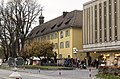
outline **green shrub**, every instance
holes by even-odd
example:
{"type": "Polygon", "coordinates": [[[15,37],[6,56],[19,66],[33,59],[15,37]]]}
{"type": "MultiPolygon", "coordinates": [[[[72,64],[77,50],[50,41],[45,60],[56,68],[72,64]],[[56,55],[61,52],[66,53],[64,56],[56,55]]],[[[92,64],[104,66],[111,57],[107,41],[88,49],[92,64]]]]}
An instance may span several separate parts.
{"type": "Polygon", "coordinates": [[[68,67],[58,66],[45,66],[33,65],[25,65],[20,67],[24,68],[25,66],[25,68],[30,69],[42,69],[45,70],[43,69],[48,70],[73,70],[73,68],[72,67],[68,67]]]}
{"type": "Polygon", "coordinates": [[[107,79],[120,79],[120,76],[118,76],[111,74],[98,74],[96,75],[98,78],[107,79]]]}

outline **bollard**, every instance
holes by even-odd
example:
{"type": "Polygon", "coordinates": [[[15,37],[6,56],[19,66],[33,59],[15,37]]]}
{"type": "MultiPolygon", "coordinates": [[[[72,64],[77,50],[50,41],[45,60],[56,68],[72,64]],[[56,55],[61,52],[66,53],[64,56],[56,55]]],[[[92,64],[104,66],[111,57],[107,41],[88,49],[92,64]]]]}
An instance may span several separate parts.
{"type": "Polygon", "coordinates": [[[22,69],[25,70],[25,67],[22,69]]]}
{"type": "Polygon", "coordinates": [[[60,69],[59,74],[60,76],[62,74],[60,69]]]}
{"type": "Polygon", "coordinates": [[[40,74],[40,69],[38,69],[38,70],[40,74]]]}
{"type": "Polygon", "coordinates": [[[23,79],[21,78],[15,78],[18,79],[23,79]]]}
{"type": "Polygon", "coordinates": [[[18,79],[23,79],[21,78],[15,78],[18,79]]]}
{"type": "Polygon", "coordinates": [[[89,69],[89,77],[93,76],[91,74],[91,69],[89,69]]]}
{"type": "Polygon", "coordinates": [[[59,72],[59,75],[61,75],[61,72],[59,72]]]}

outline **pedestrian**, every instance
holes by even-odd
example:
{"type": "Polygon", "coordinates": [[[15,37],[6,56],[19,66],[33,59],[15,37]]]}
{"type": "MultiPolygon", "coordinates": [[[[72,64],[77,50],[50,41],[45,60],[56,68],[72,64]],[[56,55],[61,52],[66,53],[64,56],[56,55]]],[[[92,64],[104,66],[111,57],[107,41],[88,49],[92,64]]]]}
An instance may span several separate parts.
{"type": "Polygon", "coordinates": [[[96,69],[98,69],[99,63],[99,61],[100,60],[96,59],[96,63],[95,63],[96,65],[96,69]]]}

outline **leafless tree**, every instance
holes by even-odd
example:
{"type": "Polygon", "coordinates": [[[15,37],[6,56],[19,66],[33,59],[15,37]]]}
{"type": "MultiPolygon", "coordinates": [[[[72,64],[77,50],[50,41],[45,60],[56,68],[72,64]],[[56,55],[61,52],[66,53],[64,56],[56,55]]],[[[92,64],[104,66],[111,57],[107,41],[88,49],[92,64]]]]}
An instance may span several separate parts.
{"type": "Polygon", "coordinates": [[[34,0],[10,0],[6,5],[5,7],[2,3],[0,7],[1,16],[1,18],[4,22],[4,25],[2,27],[5,29],[3,30],[2,31],[1,40],[2,40],[6,43],[8,44],[5,44],[9,46],[7,46],[9,49],[9,55],[13,57],[19,56],[23,56],[24,52],[24,47],[26,39],[27,36],[31,28],[32,24],[33,23],[34,23],[36,18],[39,14],[41,12],[41,8],[40,4],[36,3],[38,2],[34,0]],[[4,41],[3,39],[4,37],[4,41]]]}

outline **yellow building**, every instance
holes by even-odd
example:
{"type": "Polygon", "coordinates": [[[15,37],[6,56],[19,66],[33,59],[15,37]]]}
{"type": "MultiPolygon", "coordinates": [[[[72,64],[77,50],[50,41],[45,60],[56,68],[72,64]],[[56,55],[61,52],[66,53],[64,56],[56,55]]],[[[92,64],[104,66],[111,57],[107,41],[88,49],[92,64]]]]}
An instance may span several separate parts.
{"type": "Polygon", "coordinates": [[[78,58],[83,59],[85,56],[85,54],[81,53],[74,54],[73,52],[73,48],[76,47],[77,49],[81,49],[82,51],[82,33],[83,17],[83,12],[78,10],[75,10],[71,12],[63,12],[63,15],[51,20],[47,22],[43,23],[44,21],[44,17],[42,16],[40,16],[39,21],[40,24],[33,29],[28,36],[30,38],[28,39],[33,39],[37,41],[49,40],[50,42],[54,43],[55,46],[53,51],[57,53],[58,58],[69,58],[67,57],[74,58],[78,58]]]}

